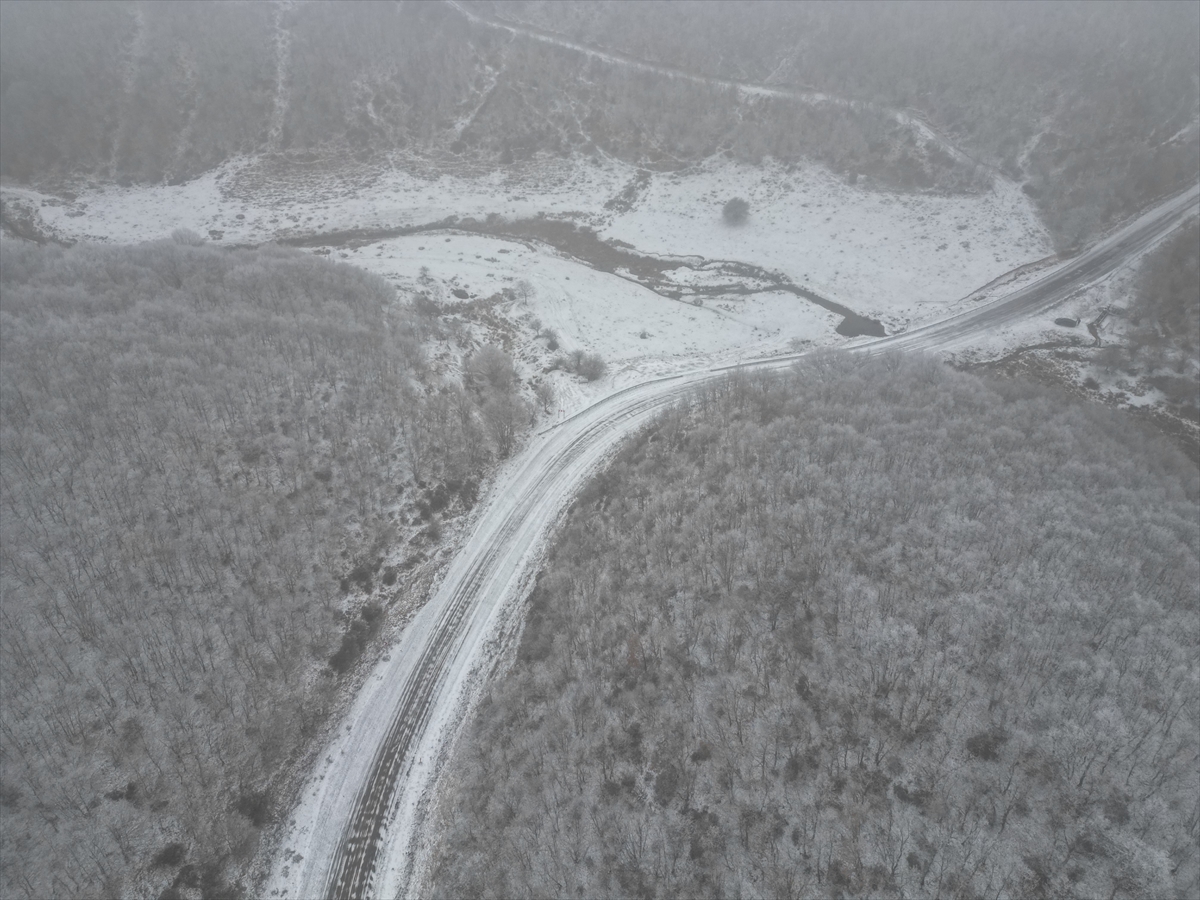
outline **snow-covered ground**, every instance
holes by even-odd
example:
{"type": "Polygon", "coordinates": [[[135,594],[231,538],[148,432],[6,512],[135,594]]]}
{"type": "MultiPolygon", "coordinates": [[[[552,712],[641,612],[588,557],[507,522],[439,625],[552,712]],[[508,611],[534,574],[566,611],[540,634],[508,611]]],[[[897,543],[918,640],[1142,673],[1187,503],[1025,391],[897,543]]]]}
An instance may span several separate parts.
{"type": "Polygon", "coordinates": [[[712,160],[685,173],[654,175],[634,206],[599,230],[602,236],[631,243],[644,253],[666,255],[687,253],[714,259],[733,259],[777,271],[864,315],[883,320],[890,331],[943,315],[960,299],[1005,272],[1050,254],[1050,241],[1027,198],[1015,185],[997,180],[992,191],[981,195],[905,195],[867,190],[848,184],[816,166],[792,170],[779,166],[752,167],[723,160],[712,160]],[[726,200],[736,195],[748,200],[751,212],[746,224],[734,229],[724,224],[718,212],[726,200]]]}
{"type": "Polygon", "coordinates": [[[358,170],[332,160],[322,166],[280,165],[268,159],[236,159],[183,185],[83,188],[71,202],[7,185],[0,188],[6,202],[17,200],[40,207],[41,219],[59,235],[72,240],[131,242],[169,237],[173,229],[184,228],[231,243],[259,243],[281,238],[353,229],[379,229],[428,224],[450,216],[483,218],[492,213],[509,218],[531,217],[539,213],[556,216],[603,206],[604,201],[620,191],[630,174],[619,166],[548,160],[472,176],[413,171],[409,166],[385,170],[358,170]]]}
{"type": "MultiPolygon", "coordinates": [[[[133,187],[89,187],[61,198],[11,186],[0,186],[6,204],[38,218],[47,231],[66,239],[124,243],[163,238],[182,227],[225,245],[330,234],[329,245],[312,249],[375,271],[406,291],[461,287],[482,298],[526,280],[533,289],[501,311],[515,319],[555,329],[563,349],[598,353],[610,363],[605,390],[653,375],[784,352],[793,346],[841,346],[846,340],[833,332],[841,318],[794,295],[779,292],[673,299],[655,293],[629,277],[599,271],[543,244],[446,230],[425,231],[357,246],[336,232],[364,233],[469,219],[567,218],[596,230],[602,239],[625,242],[638,254],[679,259],[682,264],[666,276],[682,288],[731,282],[727,275],[688,267],[718,260],[755,265],[881,322],[893,334],[978,303],[971,291],[1050,253],[1050,242],[1027,199],[1015,186],[998,178],[992,191],[977,195],[895,194],[847,184],[817,165],[754,167],[719,158],[673,173],[654,173],[606,158],[542,159],[486,173],[442,172],[414,164],[383,171],[333,166],[281,165],[268,159],[239,159],[186,184],[133,187]],[[750,217],[740,228],[724,224],[720,209],[735,195],[750,202],[750,217]]],[[[565,414],[596,396],[599,388],[554,374],[565,414]]]]}
{"type": "Polygon", "coordinates": [[[518,296],[506,309],[511,317],[535,319],[558,334],[562,352],[578,349],[602,355],[618,382],[624,373],[661,374],[695,362],[698,357],[721,363],[786,351],[794,340],[828,341],[841,317],[789,294],[776,291],[738,297],[707,299],[702,304],[666,298],[626,278],[587,267],[540,244],[473,234],[439,232],[397,237],[339,253],[341,259],[381,275],[408,292],[428,291],[430,283],[451,290],[465,290],[473,297],[487,297],[508,288],[518,296]]]}
{"type": "Polygon", "coordinates": [[[371,173],[344,172],[338,177],[292,168],[277,177],[267,161],[238,160],[184,185],[84,189],[70,201],[4,186],[5,200],[33,206],[51,230],[68,239],[128,242],[167,237],[177,227],[232,243],[256,243],[282,237],[357,229],[377,229],[429,224],[451,216],[484,219],[491,213],[510,219],[542,215],[573,218],[597,228],[603,237],[624,240],[643,253],[737,260],[780,271],[863,314],[916,319],[936,316],[949,304],[1010,269],[1049,254],[1049,240],[1027,198],[1013,185],[997,178],[993,191],[977,195],[904,195],[850,186],[817,165],[786,167],[769,162],[760,168],[717,158],[675,173],[650,173],[617,161],[544,159],[480,175],[414,174],[401,168],[371,173]],[[733,229],[719,215],[725,201],[736,195],[749,200],[751,213],[745,225],[733,229]],[[630,186],[626,201],[605,207],[630,186]]]}
{"type": "MultiPolygon", "coordinates": [[[[1020,353],[1038,357],[1044,374],[1053,372],[1056,381],[1115,406],[1146,408],[1171,408],[1164,393],[1150,383],[1154,376],[1181,374],[1168,370],[1149,370],[1139,366],[1132,373],[1121,354],[1110,355],[1111,349],[1124,347],[1131,326],[1128,307],[1135,295],[1139,263],[1146,257],[1147,250],[1104,279],[1082,288],[1055,311],[1055,317],[1076,320],[1074,328],[1057,324],[1046,317],[1017,322],[995,329],[986,339],[962,346],[947,356],[955,363],[971,365],[1007,360],[1020,353]],[[1086,325],[1097,321],[1101,343],[1097,347],[1086,325]]],[[[1193,362],[1189,372],[1194,373],[1200,362],[1193,362]]],[[[1181,427],[1190,427],[1181,421],[1181,427]]]]}
{"type": "MultiPolygon", "coordinates": [[[[1132,407],[1168,407],[1164,393],[1149,383],[1155,375],[1180,374],[1142,369],[1135,376],[1114,363],[1121,358],[1104,352],[1104,348],[1119,348],[1127,343],[1127,331],[1131,328],[1129,309],[1136,295],[1138,273],[1143,260],[1170,237],[1168,232],[1127,257],[1121,265],[1104,277],[1079,287],[1050,314],[1014,320],[968,341],[942,344],[948,358],[958,365],[1000,361],[1027,350],[1041,358],[1045,369],[1054,372],[1057,381],[1085,391],[1114,405],[1132,407]],[[1099,346],[1095,345],[1087,323],[1098,323],[1099,346]],[[1056,318],[1076,320],[1074,328],[1055,323],[1056,318]]],[[[1064,264],[1050,259],[1014,272],[966,299],[969,305],[984,304],[1011,294],[1064,264]]],[[[1120,239],[1123,233],[1156,214],[1152,210],[1123,227],[1118,227],[1096,246],[1101,249],[1120,239]]],[[[1196,215],[1197,187],[1192,188],[1177,198],[1196,215]]]]}

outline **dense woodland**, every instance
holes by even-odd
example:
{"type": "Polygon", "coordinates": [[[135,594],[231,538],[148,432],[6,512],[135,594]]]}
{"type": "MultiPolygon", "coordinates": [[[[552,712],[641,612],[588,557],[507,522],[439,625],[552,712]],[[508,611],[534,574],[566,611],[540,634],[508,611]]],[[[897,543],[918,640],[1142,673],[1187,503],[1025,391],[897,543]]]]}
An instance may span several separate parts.
{"type": "Polygon", "coordinates": [[[445,519],[469,508],[490,460],[508,453],[530,422],[511,359],[498,347],[466,343],[465,386],[433,372],[426,353],[446,338],[431,301],[405,302],[377,276],[290,250],[219,251],[182,232],[176,239],[132,247],[45,248],[0,242],[0,616],[0,674],[5,693],[0,736],[0,894],[6,897],[97,897],[200,884],[209,895],[254,852],[260,829],[276,816],[295,762],[318,733],[360,655],[395,603],[398,612],[423,598],[407,596],[410,573],[445,519]]]}
{"type": "Polygon", "coordinates": [[[0,6],[0,172],[17,179],[76,181],[82,176],[125,181],[184,180],[238,154],[266,151],[303,164],[319,159],[495,166],[536,154],[606,153],[647,166],[678,167],[722,151],[748,161],[813,159],[869,184],[909,190],[979,190],[998,170],[1024,183],[1061,246],[1073,246],[1153,199],[1195,181],[1198,172],[1200,97],[1200,12],[1193,2],[888,4],[754,3],[752,16],[739,3],[463,2],[478,12],[695,73],[830,93],[851,105],[743,95],[729,89],[625,67],[479,24],[444,3],[158,4],[126,1],[56,4],[11,0],[0,6]],[[955,157],[894,120],[888,109],[908,109],[928,120],[976,160],[955,157]]]}
{"type": "Polygon", "coordinates": [[[1200,787],[1197,776],[1200,541],[1197,469],[1172,448],[1110,410],[1068,401],[1024,383],[984,381],[920,358],[857,359],[822,356],[784,376],[734,375],[652,424],[581,494],[538,580],[517,654],[460,740],[446,783],[429,890],[438,896],[1185,897],[1200,894],[1200,787]]]}

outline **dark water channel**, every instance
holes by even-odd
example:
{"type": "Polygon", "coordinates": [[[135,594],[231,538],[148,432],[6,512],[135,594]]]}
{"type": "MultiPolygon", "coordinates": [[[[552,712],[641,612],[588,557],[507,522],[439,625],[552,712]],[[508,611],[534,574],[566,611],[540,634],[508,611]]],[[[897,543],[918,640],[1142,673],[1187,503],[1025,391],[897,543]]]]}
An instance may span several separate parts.
{"type": "Polygon", "coordinates": [[[695,300],[708,296],[748,295],[771,291],[787,292],[844,317],[835,330],[843,336],[886,336],[883,325],[792,281],[782,274],[741,262],[690,257],[662,258],[638,254],[632,246],[619,241],[604,241],[591,229],[562,219],[534,218],[511,221],[492,216],[485,220],[449,218],[426,225],[371,229],[358,229],[278,239],[279,244],[297,247],[360,247],[383,240],[423,233],[453,231],[543,243],[596,269],[632,280],[662,296],[676,300],[688,298],[695,300]],[[731,279],[726,283],[683,287],[674,282],[667,273],[681,267],[717,274],[731,279]]]}

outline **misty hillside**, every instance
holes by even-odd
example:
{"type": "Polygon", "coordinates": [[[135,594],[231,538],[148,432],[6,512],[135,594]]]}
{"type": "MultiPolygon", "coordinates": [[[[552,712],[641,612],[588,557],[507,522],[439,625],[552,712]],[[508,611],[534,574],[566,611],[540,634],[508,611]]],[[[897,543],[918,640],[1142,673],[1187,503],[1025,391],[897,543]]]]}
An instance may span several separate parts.
{"type": "Polygon", "coordinates": [[[994,0],[221,0],[0,0],[0,897],[147,900],[425,896],[1159,899],[1200,893],[1200,469],[1200,3],[994,0]]]}
{"type": "MultiPolygon", "coordinates": [[[[647,2],[556,3],[533,0],[497,0],[480,6],[509,21],[529,23],[580,40],[716,77],[825,91],[853,101],[913,111],[980,162],[1027,184],[1055,234],[1073,241],[1154,196],[1194,180],[1200,139],[1200,7],[1184,3],[914,2],[879,4],[756,2],[751,16],[738,4],[647,2]]],[[[834,158],[845,168],[863,167],[881,148],[869,141],[867,147],[844,148],[834,158]]]]}
{"type": "Polygon", "coordinates": [[[1094,3],[1022,4],[1007,3],[858,5],[756,3],[751,17],[737,3],[463,3],[150,4],[114,2],[62,5],[11,1],[0,8],[0,89],[3,93],[0,163],[4,176],[25,180],[187,180],[238,154],[275,153],[296,164],[328,161],[337,153],[365,162],[412,158],[493,167],[534,154],[606,154],[653,167],[675,167],[722,152],[750,161],[813,159],[872,185],[904,189],[978,191],[997,171],[1025,183],[1062,246],[1072,245],[1151,200],[1194,180],[1200,135],[1196,4],[1094,3]],[[771,87],[766,91],[739,91],[731,82],[771,87]]]}
{"type": "Polygon", "coordinates": [[[1196,472],[1176,451],[1110,412],[1011,382],[988,382],[918,358],[856,359],[811,359],[783,377],[736,374],[653,423],[581,493],[538,579],[512,668],[490,688],[450,767],[430,892],[441,897],[637,896],[1149,898],[1194,896],[1200,883],[1194,661],[1198,650],[1196,472]]]}

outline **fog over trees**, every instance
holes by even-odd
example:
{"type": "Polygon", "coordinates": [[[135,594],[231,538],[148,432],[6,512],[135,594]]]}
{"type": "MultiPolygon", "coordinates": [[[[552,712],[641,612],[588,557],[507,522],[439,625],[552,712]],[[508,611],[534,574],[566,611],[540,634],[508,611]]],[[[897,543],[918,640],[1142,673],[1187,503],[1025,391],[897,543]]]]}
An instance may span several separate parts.
{"type": "Polygon", "coordinates": [[[520,649],[461,739],[441,802],[443,834],[428,887],[435,896],[844,896],[1187,897],[1199,889],[1200,790],[1196,778],[1198,616],[1195,593],[1200,573],[1196,469],[1170,446],[1116,415],[1013,382],[987,382],[924,359],[822,357],[783,377],[736,374],[649,426],[580,496],[534,588],[520,649]]]}
{"type": "Polygon", "coordinates": [[[1160,196],[1194,181],[1198,148],[1200,6],[1190,2],[1011,2],[848,4],[781,2],[460,2],[479,22],[446,3],[150,4],[131,2],[68,4],[11,0],[0,6],[0,172],[21,179],[100,177],[133,181],[186,180],[240,153],[270,152],[280,164],[364,164],[405,158],[436,166],[449,159],[490,168],[542,152],[561,156],[602,153],[655,168],[675,168],[721,152],[752,162],[813,160],[889,189],[972,191],[988,186],[995,170],[1023,183],[1061,246],[1069,248],[1160,196]],[[625,66],[545,41],[519,38],[487,21],[531,27],[547,35],[685,72],[687,79],[625,66]],[[907,110],[947,135],[966,155],[927,142],[887,110],[907,110]],[[765,84],[829,101],[739,92],[708,78],[765,84]]]}
{"type": "MultiPolygon", "coordinates": [[[[487,6],[503,21],[526,22],[571,38],[685,70],[733,80],[799,87],[915,112],[946,134],[977,161],[1022,181],[1061,246],[1071,246],[1153,197],[1195,181],[1200,130],[1194,124],[1200,111],[1200,5],[1194,3],[1092,2],[991,2],[807,3],[778,0],[745,4],[706,1],[561,3],[530,0],[496,0],[487,6]]],[[[789,140],[820,142],[817,154],[842,171],[868,173],[897,185],[950,187],[956,179],[950,159],[891,145],[887,123],[875,123],[864,108],[813,138],[778,133],[792,114],[771,102],[746,114],[729,142],[733,152],[754,159],[765,152],[787,159],[789,140]]]]}

